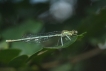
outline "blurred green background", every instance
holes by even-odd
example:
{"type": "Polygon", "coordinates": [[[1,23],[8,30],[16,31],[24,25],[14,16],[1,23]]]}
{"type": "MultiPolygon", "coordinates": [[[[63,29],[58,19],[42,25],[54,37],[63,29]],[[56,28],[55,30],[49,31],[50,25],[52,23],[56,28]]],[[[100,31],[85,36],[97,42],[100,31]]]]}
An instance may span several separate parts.
{"type": "Polygon", "coordinates": [[[47,2],[33,4],[28,0],[0,0],[0,71],[105,71],[106,69],[106,21],[106,0],[78,0],[77,6],[75,14],[70,18],[62,23],[63,24],[58,23],[54,24],[51,22],[48,23],[38,19],[37,16],[45,11],[49,9],[50,5],[48,0],[47,2]],[[83,34],[81,33],[87,32],[82,38],[75,40],[75,43],[69,45],[68,47],[60,49],[45,49],[40,45],[33,42],[20,42],[6,43],[5,40],[10,39],[16,39],[21,38],[25,35],[30,33],[35,34],[40,33],[44,33],[56,31],[69,30],[73,30],[73,29],[78,31],[78,35],[83,34]]]}

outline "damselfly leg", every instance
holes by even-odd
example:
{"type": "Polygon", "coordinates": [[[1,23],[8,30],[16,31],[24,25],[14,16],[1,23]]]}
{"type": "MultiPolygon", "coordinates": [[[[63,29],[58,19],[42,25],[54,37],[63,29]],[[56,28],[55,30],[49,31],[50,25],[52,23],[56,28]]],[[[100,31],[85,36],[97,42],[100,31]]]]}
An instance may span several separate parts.
{"type": "Polygon", "coordinates": [[[61,35],[61,44],[63,47],[63,40],[61,35]]]}
{"type": "Polygon", "coordinates": [[[71,42],[71,39],[68,35],[64,35],[70,40],[71,42]]]}

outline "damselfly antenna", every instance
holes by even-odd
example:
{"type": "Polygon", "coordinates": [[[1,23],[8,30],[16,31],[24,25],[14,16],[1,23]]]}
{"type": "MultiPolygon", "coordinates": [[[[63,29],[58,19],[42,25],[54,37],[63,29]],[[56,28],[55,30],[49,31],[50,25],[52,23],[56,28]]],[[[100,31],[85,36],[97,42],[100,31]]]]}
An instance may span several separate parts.
{"type": "Polygon", "coordinates": [[[34,37],[29,37],[20,39],[12,40],[6,40],[6,42],[12,42],[25,41],[32,41],[32,40],[36,42],[40,42],[41,39],[49,38],[54,37],[60,37],[61,44],[63,47],[64,42],[63,41],[63,37],[65,37],[69,40],[71,41],[71,38],[69,37],[76,35],[77,35],[78,32],[74,30],[70,31],[66,30],[64,30],[60,33],[56,33],[47,35],[38,35],[34,37]]]}

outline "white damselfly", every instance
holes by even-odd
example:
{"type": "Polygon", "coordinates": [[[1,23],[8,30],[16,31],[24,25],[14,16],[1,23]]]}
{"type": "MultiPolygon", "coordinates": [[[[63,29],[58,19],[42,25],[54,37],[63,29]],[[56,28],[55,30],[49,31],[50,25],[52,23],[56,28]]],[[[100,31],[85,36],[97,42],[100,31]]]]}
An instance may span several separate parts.
{"type": "MultiPolygon", "coordinates": [[[[52,38],[56,44],[58,45],[60,43],[61,46],[63,46],[65,42],[63,41],[65,40],[67,40],[71,41],[71,37],[75,35],[77,35],[78,32],[74,30],[70,31],[66,30],[63,30],[63,31],[59,33],[55,33],[47,35],[38,35],[33,37],[29,37],[20,39],[12,40],[6,40],[6,42],[13,42],[24,41],[28,41],[26,42],[30,41],[28,42],[33,41],[37,43],[42,43],[44,39],[48,39],[52,38]],[[58,37],[58,39],[56,38],[54,37],[58,37]],[[55,39],[57,39],[56,42],[55,41],[55,39]]],[[[48,43],[50,43],[49,40],[48,43]]],[[[43,44],[45,44],[44,42],[43,44]]]]}

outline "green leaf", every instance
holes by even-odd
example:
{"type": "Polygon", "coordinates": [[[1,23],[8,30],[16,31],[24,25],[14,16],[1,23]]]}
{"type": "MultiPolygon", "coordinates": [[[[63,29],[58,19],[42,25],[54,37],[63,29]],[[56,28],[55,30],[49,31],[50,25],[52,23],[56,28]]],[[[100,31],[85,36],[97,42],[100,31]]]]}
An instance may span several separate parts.
{"type": "MultiPolygon", "coordinates": [[[[23,38],[21,37],[27,33],[36,33],[42,28],[43,24],[40,22],[36,21],[32,19],[33,20],[28,19],[30,20],[27,20],[20,25],[10,28],[3,32],[5,33],[2,33],[2,37],[4,37],[6,39],[14,39],[23,38]]],[[[17,43],[12,43],[12,47],[10,48],[20,49],[22,51],[21,54],[21,55],[25,54],[29,56],[37,52],[42,49],[41,46],[38,45],[34,43],[34,44],[22,42],[15,42],[17,43]]]]}
{"type": "Polygon", "coordinates": [[[40,22],[34,21],[36,20],[29,20],[31,19],[27,20],[20,25],[12,27],[8,29],[2,33],[2,37],[4,37],[6,39],[12,39],[23,38],[21,37],[27,33],[36,33],[42,28],[43,24],[40,22]]]}
{"type": "Polygon", "coordinates": [[[87,35],[87,32],[85,32],[83,33],[79,35],[78,34],[78,39],[79,39],[83,38],[86,33],[87,35]]]}
{"type": "Polygon", "coordinates": [[[1,50],[0,53],[0,62],[5,63],[7,64],[10,60],[11,61],[14,57],[18,56],[21,51],[22,50],[14,49],[7,49],[5,50],[1,50]]]}
{"type": "Polygon", "coordinates": [[[20,67],[25,64],[25,63],[28,58],[28,56],[26,55],[21,55],[23,56],[19,56],[10,61],[8,65],[14,67],[20,67]]]}
{"type": "Polygon", "coordinates": [[[0,49],[8,49],[9,45],[9,44],[4,41],[3,41],[1,42],[0,43],[0,49]]]}
{"type": "Polygon", "coordinates": [[[25,42],[15,42],[12,44],[12,48],[14,48],[22,50],[23,51],[19,54],[22,55],[26,55],[30,56],[35,53],[36,53],[44,48],[41,46],[41,45],[33,43],[27,42],[29,43],[25,42]]]}

